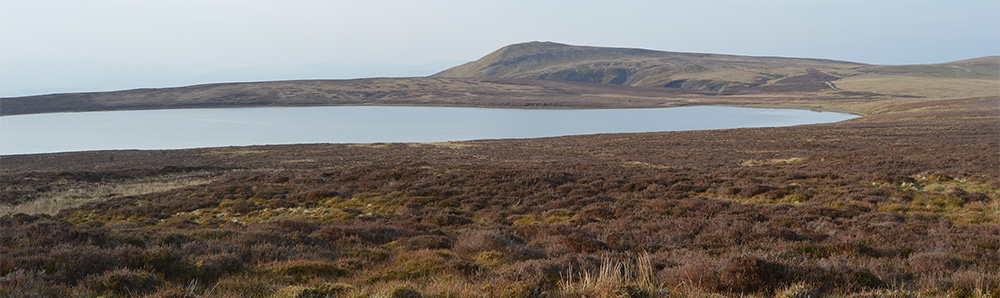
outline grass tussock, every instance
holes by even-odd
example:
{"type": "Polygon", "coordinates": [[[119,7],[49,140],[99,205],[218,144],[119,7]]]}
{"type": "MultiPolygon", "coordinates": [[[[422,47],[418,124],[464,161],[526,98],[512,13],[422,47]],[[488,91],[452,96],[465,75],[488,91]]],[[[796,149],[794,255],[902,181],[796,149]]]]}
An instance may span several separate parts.
{"type": "Polygon", "coordinates": [[[644,251],[633,260],[625,260],[617,261],[609,259],[602,260],[600,267],[593,273],[587,271],[577,274],[570,268],[559,283],[557,295],[564,297],[658,297],[668,296],[669,292],[662,283],[657,282],[657,278],[649,254],[644,251]]]}

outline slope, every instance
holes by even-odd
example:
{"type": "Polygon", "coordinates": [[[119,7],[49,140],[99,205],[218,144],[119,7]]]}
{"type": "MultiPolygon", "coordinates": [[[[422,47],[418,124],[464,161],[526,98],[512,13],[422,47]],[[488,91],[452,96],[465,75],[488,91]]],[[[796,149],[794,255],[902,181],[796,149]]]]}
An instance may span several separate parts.
{"type": "Polygon", "coordinates": [[[745,94],[749,93],[828,90],[833,89],[827,82],[856,73],[855,69],[866,65],[857,63],[818,59],[736,56],[728,55],[667,52],[637,49],[576,46],[547,42],[528,42],[504,47],[477,60],[437,73],[435,77],[526,78],[575,81],[648,87],[665,87],[713,91],[719,94],[745,94]]]}
{"type": "Polygon", "coordinates": [[[1000,56],[989,56],[946,63],[921,65],[905,65],[873,66],[858,68],[859,74],[841,79],[833,82],[839,88],[850,91],[936,98],[956,98],[994,96],[1000,95],[1000,56]]]}
{"type": "Polygon", "coordinates": [[[875,96],[953,98],[1000,95],[1000,56],[991,56],[945,63],[921,65],[871,65],[851,62],[817,59],[741,56],[710,54],[668,52],[638,49],[577,46],[548,42],[529,42],[506,46],[477,60],[437,73],[434,77],[497,78],[544,79],[648,87],[661,87],[705,91],[720,95],[756,95],[820,94],[840,96],[875,96]]]}
{"type": "Polygon", "coordinates": [[[1000,79],[1000,56],[990,56],[938,64],[914,65],[900,65],[874,66],[858,69],[866,73],[888,75],[896,75],[918,77],[947,78],[964,79],[1000,79]]]}

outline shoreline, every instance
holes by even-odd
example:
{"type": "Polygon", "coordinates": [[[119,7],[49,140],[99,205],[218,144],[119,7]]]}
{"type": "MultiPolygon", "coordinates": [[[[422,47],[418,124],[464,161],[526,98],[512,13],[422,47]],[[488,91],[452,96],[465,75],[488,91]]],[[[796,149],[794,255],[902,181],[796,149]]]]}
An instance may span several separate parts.
{"type": "MultiPolygon", "coordinates": [[[[197,113],[198,111],[211,113],[211,109],[268,109],[272,108],[289,109],[283,112],[278,110],[271,110],[267,113],[295,114],[294,110],[318,108],[325,109],[350,108],[359,108],[368,110],[373,115],[377,115],[379,108],[416,108],[407,110],[417,114],[423,108],[430,109],[437,108],[494,110],[525,111],[531,110],[570,111],[621,111],[614,113],[625,119],[632,115],[629,111],[652,110],[661,110],[668,115],[674,115],[680,111],[671,112],[667,109],[689,108],[754,109],[765,109],[757,106],[715,105],[696,105],[672,107],[603,109],[591,108],[535,109],[520,108],[478,107],[437,106],[423,105],[343,105],[339,106],[290,107],[259,107],[213,108],[168,109],[146,110],[128,110],[85,112],[70,112],[74,113],[101,113],[136,112],[140,115],[153,115],[174,117],[186,110],[197,113]],[[165,111],[170,114],[154,113],[157,111],[165,111]]],[[[698,131],[755,128],[770,128],[837,123],[862,117],[856,114],[840,113],[835,113],[838,119],[815,119],[808,121],[793,121],[793,123],[774,123],[764,124],[759,122],[743,123],[730,123],[721,127],[715,127],[706,123],[701,128],[691,127],[678,127],[683,123],[676,121],[668,121],[664,123],[675,123],[664,127],[653,127],[664,121],[647,122],[639,127],[633,127],[618,129],[614,129],[595,127],[591,130],[540,135],[536,134],[529,134],[522,136],[515,136],[508,134],[504,137],[487,134],[478,137],[458,136],[449,142],[459,142],[483,140],[503,140],[532,139],[601,134],[616,135],[634,133],[648,133],[678,131],[698,131]],[[649,127],[642,130],[641,126],[649,127]]],[[[126,145],[119,148],[99,148],[102,146],[87,146],[96,148],[75,150],[59,151],[53,151],[25,152],[21,150],[15,150],[11,153],[1,152],[0,156],[62,153],[92,151],[147,150],[179,150],[205,148],[238,147],[266,145],[325,144],[420,143],[435,142],[452,137],[446,134],[433,137],[429,140],[402,141],[382,140],[366,142],[340,141],[335,138],[329,139],[319,142],[314,141],[300,142],[264,141],[260,143],[248,142],[244,144],[203,144],[206,146],[186,146],[182,147],[158,146],[147,146],[143,142],[139,142],[133,147],[126,145]]],[[[35,119],[60,118],[59,113],[44,113],[40,114],[16,115],[17,116],[30,116],[35,115],[48,117],[35,119]]],[[[819,113],[814,110],[767,107],[766,109],[808,112],[819,113]]],[[[481,113],[494,114],[486,112],[474,112],[470,110],[447,112],[441,111],[437,113],[481,113]]],[[[90,115],[84,118],[112,116],[116,114],[90,115]]],[[[747,110],[743,112],[750,116],[760,113],[747,110]]],[[[568,124],[573,123],[572,119],[565,119],[559,123],[568,124]]],[[[575,126],[586,127],[585,123],[577,123],[569,126],[575,126]]],[[[229,119],[224,118],[209,117],[203,119],[229,119]]],[[[123,115],[118,113],[118,117],[137,117],[123,115]]],[[[327,110],[334,114],[338,114],[337,110],[327,110]]],[[[94,137],[107,138],[96,134],[94,137]]],[[[224,116],[219,114],[207,114],[209,115],[224,116]]],[[[472,121],[465,125],[474,125],[472,121]]],[[[258,110],[252,113],[262,113],[258,110]]],[[[514,112],[519,115],[524,113],[514,112]]],[[[363,131],[364,127],[358,127],[363,131]]],[[[662,113],[657,111],[650,112],[662,113]]],[[[802,117],[807,115],[798,115],[802,117]]]]}
{"type": "Polygon", "coordinates": [[[673,105],[666,104],[659,106],[637,107],[593,106],[517,106],[483,105],[471,104],[467,105],[455,104],[338,104],[326,105],[256,105],[244,106],[240,105],[201,107],[196,106],[186,107],[142,108],[131,109],[127,108],[102,110],[80,110],[45,112],[20,114],[0,115],[2,117],[49,114],[104,112],[141,111],[172,110],[194,110],[272,108],[306,108],[329,107],[427,107],[460,108],[501,109],[524,110],[611,110],[634,109],[662,109],[703,106],[731,107],[769,109],[806,110],[818,112],[827,112],[856,115],[862,117],[866,116],[862,112],[845,109],[821,108],[812,108],[800,106],[788,105],[731,104],[694,103],[684,102],[683,104],[673,105]]]}
{"type": "Polygon", "coordinates": [[[849,119],[847,120],[851,120],[868,116],[862,112],[847,109],[827,108],[813,108],[798,106],[772,105],[746,104],[742,105],[716,105],[719,106],[724,106],[741,107],[752,108],[775,109],[807,110],[817,112],[828,112],[833,113],[848,114],[858,116],[857,118],[849,119]]]}
{"type": "MultiPolygon", "coordinates": [[[[374,78],[373,79],[288,81],[214,84],[157,89],[140,89],[94,93],[67,93],[11,98],[0,98],[0,117],[7,116],[49,113],[175,109],[266,107],[370,106],[427,106],[526,109],[615,109],[672,107],[702,105],[727,106],[760,106],[799,109],[805,106],[829,105],[832,101],[837,106],[855,103],[866,103],[882,99],[863,95],[837,94],[804,94],[764,99],[738,95],[715,95],[696,90],[627,86],[544,80],[495,80],[424,78],[374,78]],[[768,104],[755,104],[764,101],[768,104]]],[[[841,109],[852,114],[865,114],[861,110],[841,109]]],[[[831,107],[823,110],[836,111],[840,107],[831,107]]]]}

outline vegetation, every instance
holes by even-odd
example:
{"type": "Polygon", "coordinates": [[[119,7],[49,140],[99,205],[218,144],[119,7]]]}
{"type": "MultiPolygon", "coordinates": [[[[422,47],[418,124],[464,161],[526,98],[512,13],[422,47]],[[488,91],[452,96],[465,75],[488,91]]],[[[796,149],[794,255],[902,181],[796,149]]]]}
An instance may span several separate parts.
{"type": "MultiPolygon", "coordinates": [[[[841,87],[837,80],[864,75],[876,79],[891,78],[899,76],[929,78],[974,79],[995,81],[1000,79],[1000,57],[993,56],[933,65],[878,66],[842,61],[771,57],[756,57],[710,54],[665,52],[649,50],[576,46],[545,42],[531,42],[507,46],[477,60],[438,73],[434,77],[476,78],[537,79],[571,81],[633,86],[706,91],[715,94],[771,94],[827,92],[843,95],[878,94],[886,89],[860,90],[841,87]]],[[[988,87],[989,94],[976,96],[995,96],[995,87],[988,87]]],[[[883,81],[877,86],[886,86],[883,81]]]]}
{"type": "Polygon", "coordinates": [[[687,96],[699,93],[683,90],[647,89],[553,81],[444,78],[376,78],[372,79],[291,81],[213,84],[161,89],[140,89],[110,92],[57,94],[9,98],[0,98],[0,115],[65,112],[152,109],[284,106],[379,105],[422,105],[477,106],[523,108],[568,107],[656,107],[665,104],[677,105],[684,102],[670,102],[671,95],[687,96]],[[621,95],[632,98],[623,101],[621,95]]]}
{"type": "Polygon", "coordinates": [[[636,49],[610,48],[575,46],[545,42],[530,42],[504,47],[478,60],[443,71],[434,76],[439,77],[508,78],[560,80],[646,87],[661,87],[681,89],[710,91],[714,94],[736,94],[768,92],[811,91],[830,89],[826,82],[845,75],[864,64],[829,60],[739,56],[711,54],[664,52],[636,49]]]}
{"type": "Polygon", "coordinates": [[[1000,163],[997,97],[898,105],[887,112],[840,123],[796,127],[581,136],[524,140],[502,140],[428,144],[300,145],[153,151],[84,152],[0,157],[4,201],[16,206],[47,198],[53,193],[81,192],[103,184],[119,185],[114,194],[48,215],[12,214],[0,218],[0,294],[22,296],[311,297],[685,297],[753,295],[767,297],[855,297],[914,296],[997,297],[1000,279],[1000,163]],[[127,190],[165,177],[194,182],[143,191],[127,190]]]}
{"type": "Polygon", "coordinates": [[[923,65],[876,66],[864,69],[864,72],[879,74],[918,77],[945,78],[968,79],[991,79],[995,80],[1000,77],[1000,56],[985,57],[939,64],[923,65]]]}
{"type": "Polygon", "coordinates": [[[378,105],[426,105],[531,108],[646,108],[712,104],[717,105],[775,105],[817,109],[831,109],[866,114],[882,113],[879,109],[904,103],[975,97],[997,96],[996,87],[1000,78],[1000,58],[993,56],[934,65],[877,66],[831,60],[679,53],[632,49],[586,47],[534,42],[507,46],[476,61],[447,70],[428,78],[386,78],[343,80],[320,80],[211,84],[173,88],[128,90],[112,92],[57,94],[0,99],[0,115],[65,112],[150,109],[285,106],[378,105]]]}
{"type": "MultiPolygon", "coordinates": [[[[536,107],[638,107],[703,104],[747,104],[849,110],[866,116],[838,123],[789,127],[576,136],[537,139],[485,140],[450,143],[371,144],[322,144],[136,151],[102,151],[0,156],[0,297],[761,297],[1000,297],[1000,99],[989,79],[936,78],[966,82],[960,94],[907,86],[912,93],[899,97],[883,91],[902,87],[872,84],[877,91],[824,90],[718,96],[675,88],[646,88],[550,81],[443,78],[413,78],[206,85],[172,89],[2,99],[3,115],[68,110],[314,104],[437,104],[536,107]]],[[[528,44],[528,53],[562,45],[528,44]]],[[[633,51],[638,57],[665,55],[652,51],[633,51]]],[[[840,64],[821,60],[793,60],[797,63],[840,64]]]]}

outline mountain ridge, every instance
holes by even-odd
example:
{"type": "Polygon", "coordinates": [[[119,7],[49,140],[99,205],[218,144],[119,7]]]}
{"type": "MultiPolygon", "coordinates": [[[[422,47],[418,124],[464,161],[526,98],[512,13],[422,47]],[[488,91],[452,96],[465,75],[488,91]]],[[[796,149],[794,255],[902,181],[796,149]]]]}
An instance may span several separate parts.
{"type": "Polygon", "coordinates": [[[152,88],[99,92],[84,92],[15,97],[0,97],[0,116],[37,113],[179,108],[212,108],[280,106],[373,105],[431,105],[542,108],[567,108],[654,107],[709,104],[787,106],[854,111],[865,115],[881,111],[874,102],[898,99],[945,99],[1000,96],[1000,56],[990,56],[937,64],[915,65],[874,65],[824,59],[740,56],[720,54],[664,52],[644,49],[589,47],[546,42],[531,42],[506,46],[478,59],[427,77],[332,80],[327,79],[204,84],[167,88],[152,88]]]}
{"type": "Polygon", "coordinates": [[[793,92],[838,91],[833,82],[839,79],[867,73],[894,75],[913,73],[926,76],[948,76],[962,78],[1000,78],[1000,65],[988,56],[940,64],[912,66],[884,66],[827,59],[760,56],[673,52],[642,49],[582,46],[536,41],[505,46],[479,59],[437,73],[432,77],[450,77],[559,80],[645,87],[660,87],[710,91],[721,95],[793,92]]]}

